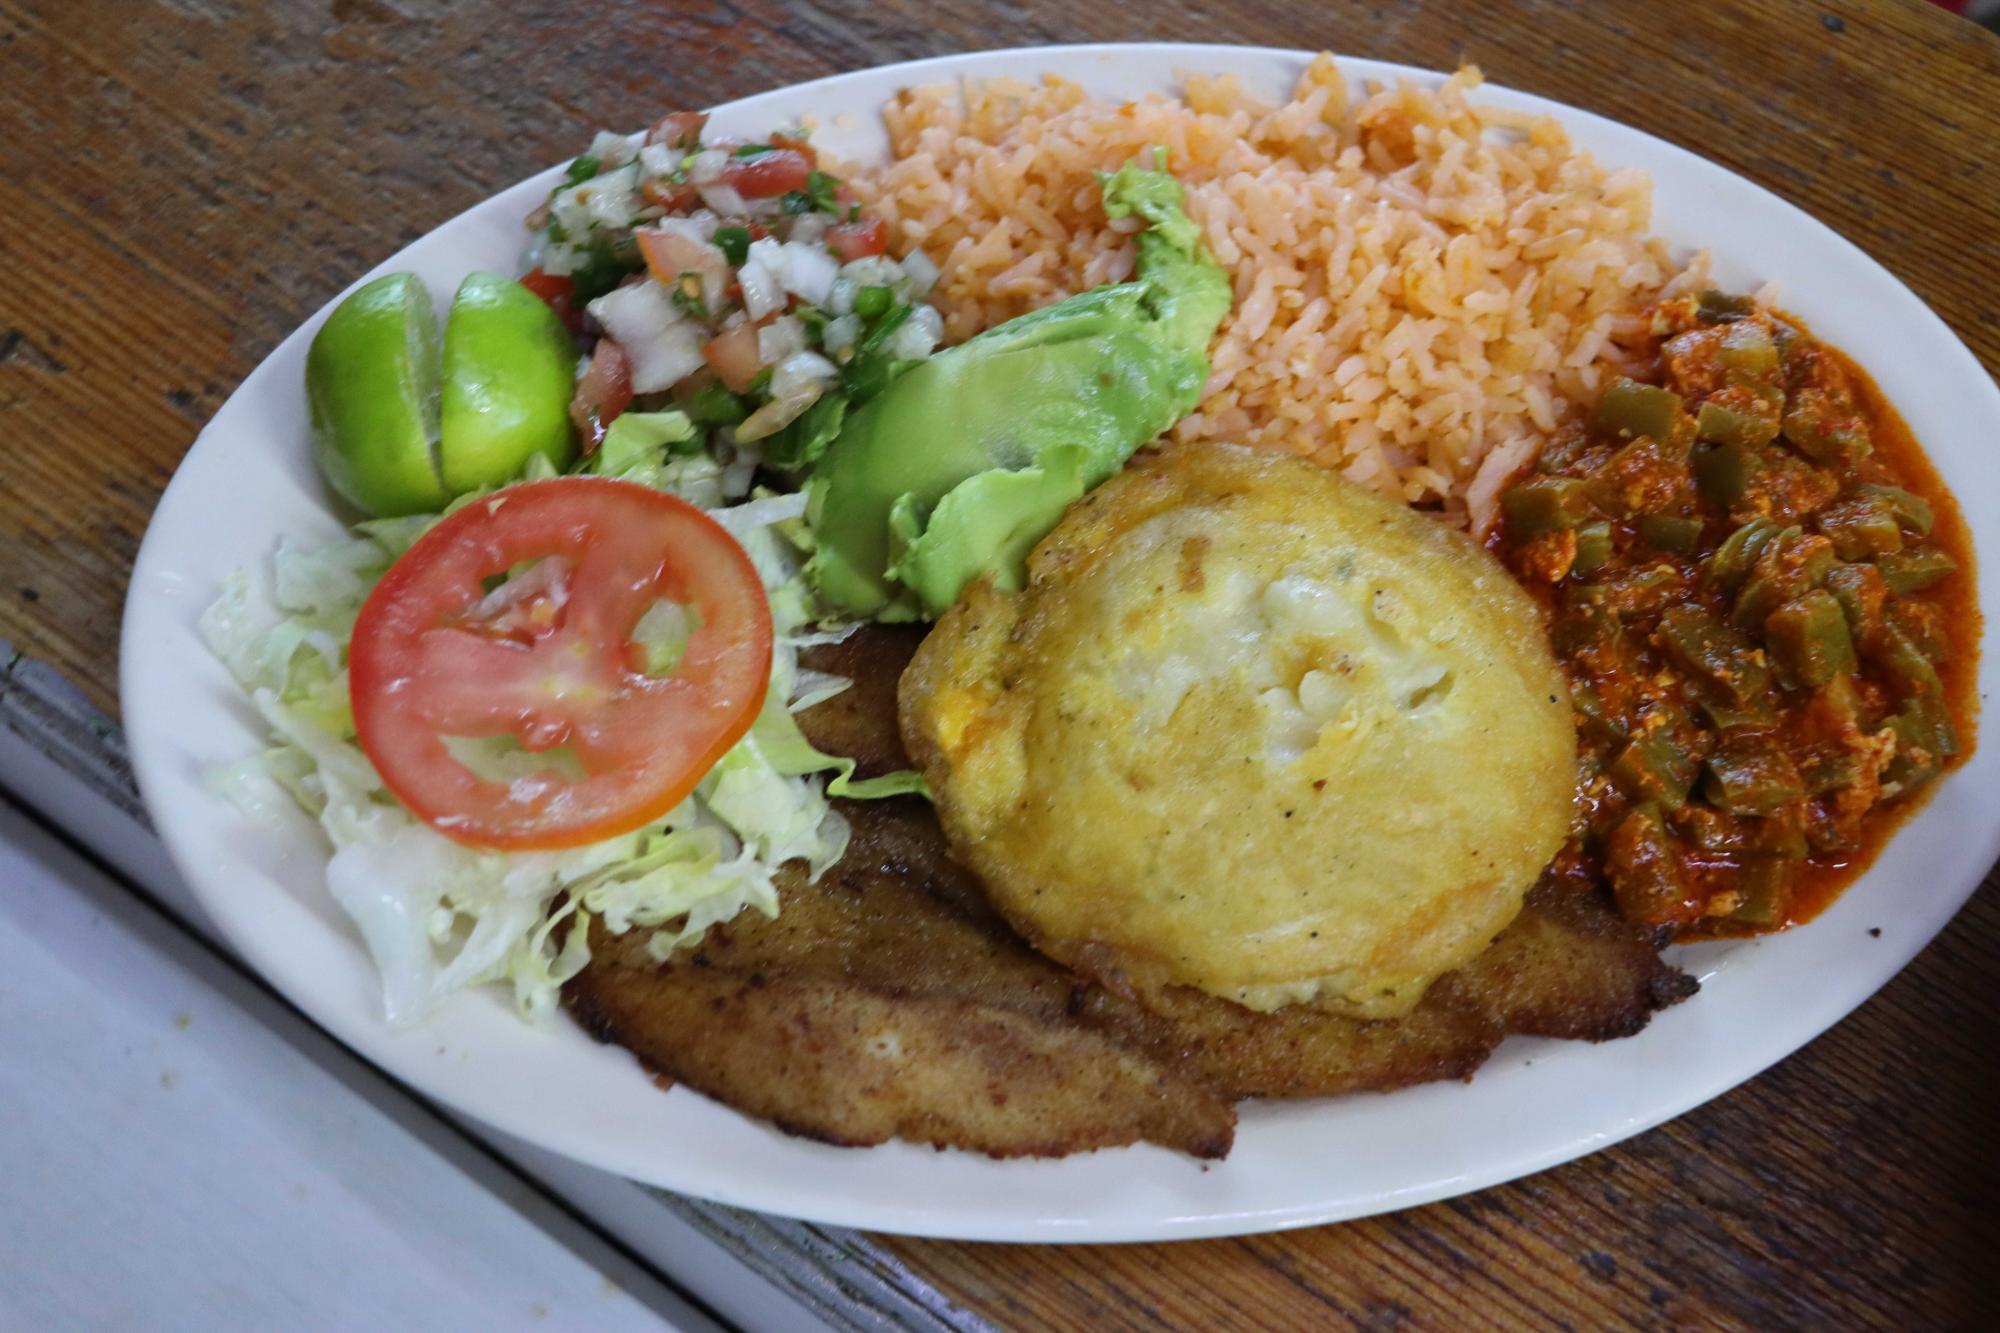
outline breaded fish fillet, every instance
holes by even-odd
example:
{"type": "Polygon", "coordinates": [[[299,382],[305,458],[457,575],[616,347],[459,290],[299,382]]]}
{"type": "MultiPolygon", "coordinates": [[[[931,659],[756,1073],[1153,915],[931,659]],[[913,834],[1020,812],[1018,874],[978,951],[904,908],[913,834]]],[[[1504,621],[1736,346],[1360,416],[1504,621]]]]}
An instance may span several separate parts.
{"type": "MultiPolygon", "coordinates": [[[[564,991],[569,1009],[595,1036],[629,1047],[652,1070],[805,1137],[858,1146],[896,1137],[1002,1155],[1058,1155],[1144,1139],[1200,1156],[1222,1156],[1230,1144],[1235,1098],[1378,1090],[1471,1074],[1508,1031],[1600,1039],[1636,1032],[1657,1008],[1686,997],[1695,983],[1658,960],[1656,944],[1590,895],[1544,887],[1490,951],[1434,986],[1412,1015],[1393,1021],[1362,1021],[1304,1009],[1264,1015],[1189,989],[1168,991],[1155,1012],[1068,972],[1022,943],[989,907],[975,878],[948,858],[936,819],[921,799],[841,804],[855,833],[847,856],[815,885],[788,871],[778,920],[748,916],[713,929],[701,945],[659,965],[646,953],[644,932],[593,939],[594,961],[564,991]]],[[[807,665],[853,678],[854,688],[800,717],[815,745],[859,758],[864,776],[904,765],[896,721],[896,681],[918,640],[917,632],[878,627],[809,654],[807,665]]]]}

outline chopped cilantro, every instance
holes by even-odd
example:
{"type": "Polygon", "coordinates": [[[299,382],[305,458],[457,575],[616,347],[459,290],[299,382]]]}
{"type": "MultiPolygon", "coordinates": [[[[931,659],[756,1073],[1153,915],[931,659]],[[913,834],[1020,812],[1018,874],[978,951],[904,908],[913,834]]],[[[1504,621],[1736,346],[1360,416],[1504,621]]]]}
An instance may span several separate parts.
{"type": "Polygon", "coordinates": [[[802,191],[791,191],[781,197],[781,206],[785,213],[794,215],[815,212],[837,213],[840,207],[837,194],[842,182],[828,173],[814,169],[809,175],[806,189],[802,191]]]}
{"type": "Polygon", "coordinates": [[[752,143],[739,146],[732,151],[731,156],[738,158],[746,158],[758,156],[774,150],[774,145],[767,142],[762,143],[752,143]]]}
{"type": "Polygon", "coordinates": [[[883,349],[887,339],[914,311],[908,303],[897,303],[881,316],[857,347],[852,357],[841,370],[842,383],[857,405],[878,394],[914,363],[892,357],[883,349]]]}
{"type": "MultiPolygon", "coordinates": [[[[911,316],[914,307],[906,303],[897,303],[886,310],[861,344],[861,349],[867,351],[879,348],[894,331],[911,316]]],[[[859,307],[859,293],[857,293],[857,311],[859,307]]]]}
{"type": "Polygon", "coordinates": [[[841,184],[838,178],[822,171],[814,170],[809,175],[806,193],[812,211],[833,212],[839,207],[836,194],[841,184]]]}
{"type": "Polygon", "coordinates": [[[612,290],[626,274],[637,270],[643,262],[635,241],[629,236],[616,240],[598,235],[588,246],[586,262],[570,275],[574,284],[573,301],[580,306],[612,290]]]}
{"type": "Polygon", "coordinates": [[[858,351],[840,371],[843,386],[856,404],[865,402],[886,388],[910,363],[894,360],[879,349],[858,351]]]}
{"type": "Polygon", "coordinates": [[[565,177],[565,186],[575,186],[591,179],[599,174],[601,165],[600,160],[595,156],[587,154],[578,157],[569,164],[565,177]]]}
{"type": "Polygon", "coordinates": [[[748,249],[752,239],[747,228],[739,226],[724,226],[717,228],[713,235],[713,243],[722,250],[731,266],[740,266],[746,261],[748,249]]]}
{"type": "Polygon", "coordinates": [[[709,384],[692,395],[683,405],[690,419],[701,426],[733,425],[745,419],[749,413],[749,409],[742,399],[720,384],[709,384]]]}

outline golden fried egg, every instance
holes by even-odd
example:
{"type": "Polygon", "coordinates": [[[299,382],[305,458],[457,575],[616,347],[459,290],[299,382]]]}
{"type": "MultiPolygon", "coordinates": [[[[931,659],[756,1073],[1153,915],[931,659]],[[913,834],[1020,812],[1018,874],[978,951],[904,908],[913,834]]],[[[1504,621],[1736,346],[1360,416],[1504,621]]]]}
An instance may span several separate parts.
{"type": "Polygon", "coordinates": [[[1496,561],[1461,534],[1298,459],[1206,442],[1151,451],[1074,507],[1031,556],[1027,587],[1013,595],[975,584],[926,638],[900,684],[905,743],[929,782],[954,855],[980,874],[996,907],[1038,948],[1082,972],[1139,992],[1188,985],[1264,1011],[1303,1001],[1367,1018],[1407,1013],[1431,981],[1479,953],[1517,913],[1527,890],[1566,836],[1576,753],[1567,695],[1536,608],[1496,561]]]}

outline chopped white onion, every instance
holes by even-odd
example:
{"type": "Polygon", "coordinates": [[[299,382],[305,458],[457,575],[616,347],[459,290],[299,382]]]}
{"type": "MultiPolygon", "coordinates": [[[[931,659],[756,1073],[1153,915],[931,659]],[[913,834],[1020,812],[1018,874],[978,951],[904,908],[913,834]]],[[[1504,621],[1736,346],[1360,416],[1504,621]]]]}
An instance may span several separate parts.
{"type": "Polygon", "coordinates": [[[848,313],[831,320],[822,331],[822,345],[828,355],[838,357],[852,349],[859,339],[863,323],[858,315],[848,313]]]}
{"type": "Polygon", "coordinates": [[[900,263],[910,283],[910,296],[915,299],[926,297],[934,288],[941,274],[939,267],[921,250],[913,250],[900,263]]]}
{"type": "Polygon", "coordinates": [[[775,366],[798,353],[806,351],[807,341],[805,326],[799,318],[793,315],[785,315],[758,329],[759,358],[764,364],[775,366]]]}
{"type": "Polygon", "coordinates": [[[822,242],[832,219],[827,213],[811,213],[795,217],[787,236],[787,240],[807,244],[818,244],[822,242]]]}
{"type": "Polygon", "coordinates": [[[770,237],[764,237],[751,241],[746,252],[749,259],[760,263],[775,281],[782,282],[788,265],[788,256],[781,242],[770,237]]]}
{"type": "Polygon", "coordinates": [[[735,439],[740,442],[760,440],[788,426],[816,402],[825,390],[826,380],[810,379],[792,386],[789,395],[775,398],[760,407],[735,428],[735,439]]]}
{"type": "Polygon", "coordinates": [[[840,270],[836,262],[824,249],[799,242],[787,242],[782,246],[786,256],[786,270],[780,278],[781,286],[810,304],[823,305],[840,270]]]}
{"type": "Polygon", "coordinates": [[[665,177],[671,175],[683,155],[680,151],[658,143],[649,143],[639,148],[638,161],[643,173],[650,177],[665,177]]]}
{"type": "Polygon", "coordinates": [[[628,226],[645,201],[637,194],[638,168],[634,165],[628,165],[585,182],[574,188],[591,224],[606,229],[620,229],[628,226]]]}
{"type": "Polygon", "coordinates": [[[749,495],[756,470],[762,461],[763,451],[754,444],[739,441],[729,451],[730,455],[723,468],[720,485],[725,499],[740,500],[749,495]]]}
{"type": "Polygon", "coordinates": [[[843,276],[835,280],[830,289],[824,307],[838,316],[852,314],[857,287],[852,280],[843,276]]]}
{"type": "Polygon", "coordinates": [[[840,276],[852,282],[857,289],[870,286],[887,286],[900,295],[907,284],[904,269],[893,260],[883,256],[870,256],[845,264],[840,270],[840,276]]]}
{"type": "Polygon", "coordinates": [[[583,239],[590,229],[591,219],[586,202],[588,196],[579,194],[580,187],[566,187],[555,192],[549,201],[550,218],[568,236],[583,239]]]}
{"type": "Polygon", "coordinates": [[[784,305],[783,293],[775,279],[761,261],[753,256],[738,268],[736,276],[742,295],[745,312],[752,320],[761,319],[784,305]]]}
{"type": "Polygon", "coordinates": [[[635,393],[657,392],[667,389],[705,366],[702,348],[706,334],[699,326],[685,322],[672,326],[641,353],[635,354],[628,345],[626,351],[631,367],[631,383],[635,393]]]}
{"type": "Polygon", "coordinates": [[[689,164],[688,178],[691,183],[699,187],[712,185],[721,180],[729,161],[729,153],[716,149],[708,149],[696,153],[689,164]]]}
{"type": "Polygon", "coordinates": [[[643,281],[615,289],[585,307],[625,352],[631,370],[631,387],[635,393],[657,392],[671,386],[704,364],[701,352],[703,331],[687,322],[660,283],[643,281]]]}
{"type": "Polygon", "coordinates": [[[633,161],[636,155],[639,139],[644,136],[621,135],[607,131],[599,131],[594,137],[587,151],[587,155],[598,160],[600,172],[606,169],[620,167],[633,161]]]}
{"type": "Polygon", "coordinates": [[[817,383],[823,385],[838,376],[837,368],[824,357],[809,351],[798,351],[775,366],[770,383],[770,391],[774,398],[788,398],[808,384],[817,383]]]}
{"type": "Polygon", "coordinates": [[[717,213],[726,216],[740,216],[750,212],[749,205],[733,186],[717,183],[700,187],[700,194],[704,204],[717,213]]]}
{"type": "Polygon", "coordinates": [[[934,308],[927,305],[918,305],[904,322],[896,328],[887,341],[886,350],[893,359],[920,361],[926,359],[931,355],[942,335],[942,319],[934,308]]]}

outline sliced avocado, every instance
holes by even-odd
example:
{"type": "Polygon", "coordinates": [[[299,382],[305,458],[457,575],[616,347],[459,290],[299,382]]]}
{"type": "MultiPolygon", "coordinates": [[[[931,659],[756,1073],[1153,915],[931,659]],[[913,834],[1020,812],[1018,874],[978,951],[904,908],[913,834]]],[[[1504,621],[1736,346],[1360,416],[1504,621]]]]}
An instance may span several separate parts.
{"type": "Polygon", "coordinates": [[[950,606],[969,580],[989,570],[1001,591],[1017,591],[1023,586],[1025,562],[1034,545],[1087,489],[1087,456],[1081,448],[1055,447],[1046,452],[1039,464],[1017,471],[987,470],[968,478],[940,499],[925,524],[919,518],[913,496],[900,497],[889,513],[893,558],[888,575],[913,593],[927,614],[934,618],[950,606]]]}
{"type": "Polygon", "coordinates": [[[1197,227],[1181,212],[1182,187],[1164,172],[1132,166],[1102,180],[1109,214],[1142,216],[1137,280],[1089,291],[998,326],[919,365],[850,416],[814,471],[807,515],[819,545],[806,570],[822,599],[837,610],[860,616],[902,620],[941,614],[968,581],[989,572],[1005,586],[1019,586],[1026,554],[1077,497],[1115,472],[1134,449],[1159,435],[1196,405],[1208,372],[1207,345],[1232,299],[1227,277],[1201,244],[1197,227]]]}

